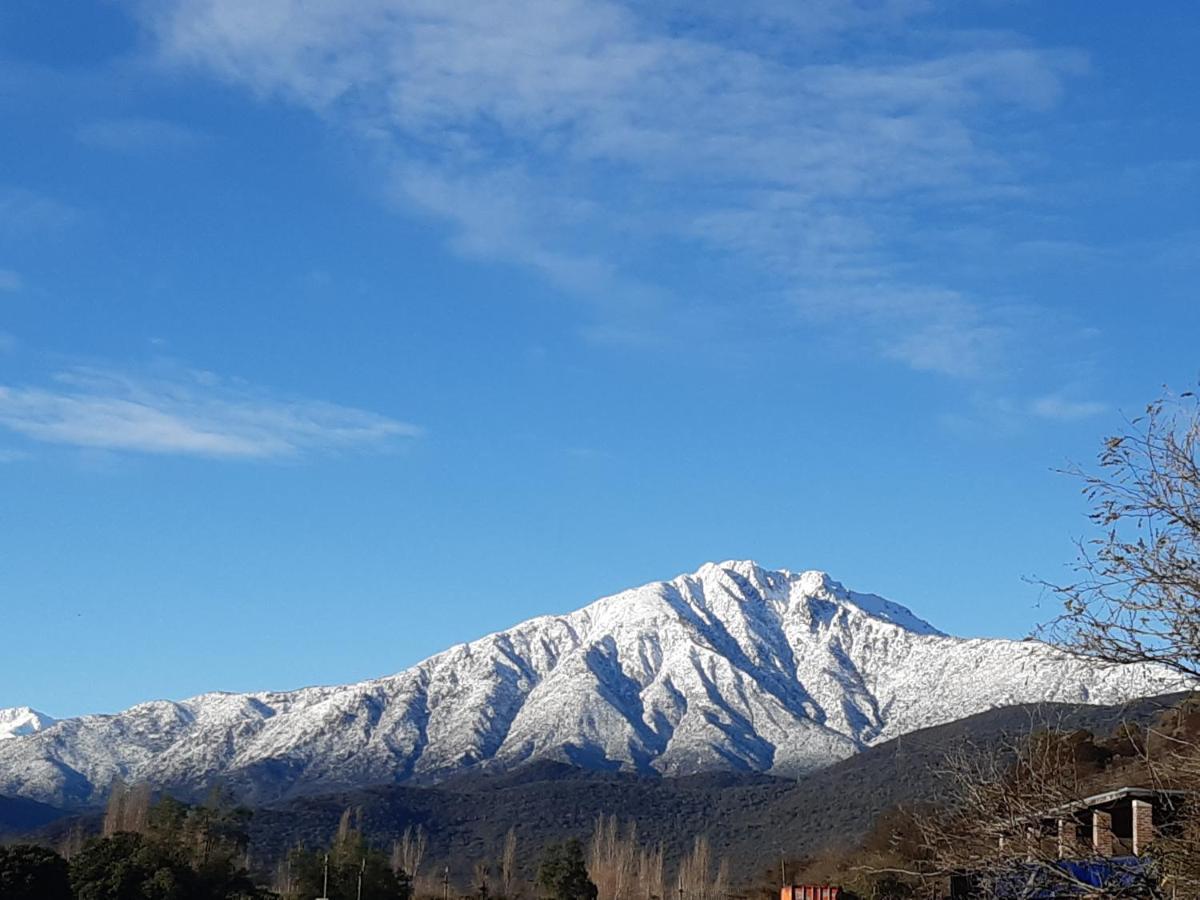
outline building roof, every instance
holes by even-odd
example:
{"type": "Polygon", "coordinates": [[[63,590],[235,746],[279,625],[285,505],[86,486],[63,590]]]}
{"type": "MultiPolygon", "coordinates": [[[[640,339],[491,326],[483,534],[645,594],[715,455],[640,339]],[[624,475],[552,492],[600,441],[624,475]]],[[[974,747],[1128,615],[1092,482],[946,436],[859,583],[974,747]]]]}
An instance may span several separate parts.
{"type": "Polygon", "coordinates": [[[1047,815],[1052,815],[1064,812],[1103,806],[1126,799],[1153,800],[1164,798],[1182,797],[1188,795],[1189,791],[1127,786],[1090,796],[1055,808],[1047,811],[1047,815]]]}

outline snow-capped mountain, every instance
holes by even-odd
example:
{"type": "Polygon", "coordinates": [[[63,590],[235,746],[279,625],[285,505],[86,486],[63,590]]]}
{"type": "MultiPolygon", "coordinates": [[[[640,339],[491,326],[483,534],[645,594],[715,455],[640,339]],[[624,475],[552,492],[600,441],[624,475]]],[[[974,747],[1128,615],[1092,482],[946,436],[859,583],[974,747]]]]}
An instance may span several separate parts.
{"type": "Polygon", "coordinates": [[[53,718],[29,707],[20,707],[0,709],[0,740],[4,740],[41,731],[56,722],[53,718]]]}
{"type": "Polygon", "coordinates": [[[876,596],[851,592],[821,572],[767,571],[750,561],[704,565],[698,572],[605,597],[571,614],[536,618],[502,632],[451,648],[399,674],[357,684],[274,693],[208,694],[179,702],[147,702],[116,715],[94,715],[60,721],[43,730],[0,743],[0,792],[55,803],[88,803],[99,799],[116,777],[194,793],[219,780],[248,799],[264,800],[304,791],[390,781],[429,780],[479,767],[511,767],[531,759],[559,759],[583,765],[675,774],[722,768],[798,775],[907,732],[1003,705],[1036,701],[1113,703],[1177,689],[1180,683],[1163,670],[1144,667],[1099,668],[1034,641],[951,638],[900,606],[876,596]]]}

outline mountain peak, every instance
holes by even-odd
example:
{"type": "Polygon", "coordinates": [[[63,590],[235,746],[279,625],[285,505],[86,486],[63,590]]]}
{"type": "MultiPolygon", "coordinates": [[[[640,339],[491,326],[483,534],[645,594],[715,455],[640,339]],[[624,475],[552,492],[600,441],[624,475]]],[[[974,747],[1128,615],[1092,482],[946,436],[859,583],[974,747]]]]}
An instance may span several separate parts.
{"type": "Polygon", "coordinates": [[[28,706],[17,707],[0,709],[0,740],[10,739],[35,733],[49,727],[55,723],[55,719],[28,706]]]}
{"type": "Polygon", "coordinates": [[[790,606],[801,604],[811,606],[813,600],[853,607],[866,615],[918,634],[945,636],[943,632],[902,605],[876,595],[851,591],[825,571],[813,569],[794,572],[787,569],[769,570],[752,560],[728,560],[718,563],[705,563],[692,577],[705,581],[724,578],[743,578],[755,591],[765,592],[790,606]]]}
{"type": "Polygon", "coordinates": [[[118,714],[64,720],[42,734],[47,718],[26,710],[4,712],[20,739],[0,741],[0,791],[63,805],[96,803],[116,777],[147,781],[182,796],[201,796],[218,780],[248,801],[265,801],[321,789],[393,782],[429,782],[480,769],[505,771],[539,760],[649,774],[680,775],[713,770],[753,771],[790,776],[813,770],[904,733],[1005,705],[1033,702],[1111,703],[1180,689],[1180,679],[1158,667],[1099,667],[1037,642],[957,639],[943,634],[905,607],[873,594],[855,593],[820,570],[771,570],[749,560],[727,560],[675,578],[636,587],[559,615],[539,617],[437,654],[398,674],[356,684],[244,695],[214,693],[181,701],[142,704],[118,714]]]}

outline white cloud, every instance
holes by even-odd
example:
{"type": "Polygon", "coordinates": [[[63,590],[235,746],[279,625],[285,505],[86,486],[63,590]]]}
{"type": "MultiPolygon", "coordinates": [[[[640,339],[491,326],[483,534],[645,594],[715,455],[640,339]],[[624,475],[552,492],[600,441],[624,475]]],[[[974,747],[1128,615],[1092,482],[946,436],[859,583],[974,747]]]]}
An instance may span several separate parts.
{"type": "MultiPolygon", "coordinates": [[[[315,4],[291,0],[172,0],[140,7],[164,61],[201,69],[254,92],[308,108],[368,143],[391,166],[393,198],[450,224],[453,245],[465,255],[503,260],[530,268],[567,293],[618,305],[661,304],[671,288],[644,273],[664,251],[695,246],[752,275],[758,295],[820,296],[831,317],[863,331],[885,356],[919,369],[964,376],[991,369],[1009,330],[985,301],[959,294],[954,306],[913,307],[910,297],[948,292],[909,275],[901,246],[909,223],[939,204],[1008,202],[1020,186],[1016,163],[1003,150],[1009,127],[1052,108],[1084,61],[1075,53],[1039,50],[995,34],[969,48],[925,34],[920,46],[905,50],[903,23],[929,3],[822,0],[801,6],[758,0],[738,14],[727,3],[645,9],[609,0],[533,0],[518,7],[495,0],[453,5],[425,0],[361,0],[315,4]],[[894,28],[888,56],[859,53],[842,36],[853,31],[894,28]],[[868,291],[892,313],[845,299],[868,291]],[[689,20],[686,31],[671,24],[679,15],[689,20]]],[[[729,304],[755,302],[749,291],[729,304]]]]}
{"type": "Polygon", "coordinates": [[[97,119],[83,124],[76,129],[76,138],[86,145],[116,152],[131,153],[158,152],[191,148],[206,142],[207,136],[193,129],[178,123],[162,119],[138,117],[97,119]]]}
{"type": "Polygon", "coordinates": [[[56,231],[73,223],[78,219],[78,211],[72,207],[55,199],[24,188],[0,185],[0,235],[22,236],[49,231],[56,231]]]}
{"type": "Polygon", "coordinates": [[[386,446],[391,441],[419,436],[422,429],[372,412],[316,401],[279,397],[241,381],[197,371],[174,371],[146,376],[80,366],[57,374],[48,386],[0,386],[0,426],[37,441],[85,448],[230,459],[274,459],[324,452],[386,446]]]}
{"type": "Polygon", "coordinates": [[[1029,405],[1030,413],[1038,418],[1055,421],[1075,421],[1093,417],[1107,412],[1109,408],[1107,404],[1095,401],[1070,400],[1061,393],[1047,395],[1034,399],[1029,405]]]}

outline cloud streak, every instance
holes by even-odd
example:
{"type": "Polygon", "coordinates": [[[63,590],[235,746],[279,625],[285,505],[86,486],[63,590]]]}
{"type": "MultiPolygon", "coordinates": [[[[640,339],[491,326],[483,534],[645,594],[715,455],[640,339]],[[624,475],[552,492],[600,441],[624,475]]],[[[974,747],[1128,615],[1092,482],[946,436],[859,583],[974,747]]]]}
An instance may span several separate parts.
{"type": "Polygon", "coordinates": [[[311,4],[290,0],[173,0],[140,7],[161,59],[306,108],[356,135],[388,162],[394,200],[449,224],[454,247],[466,255],[527,266],[567,293],[621,309],[642,304],[659,311],[678,288],[655,275],[655,259],[681,250],[705,253],[753,286],[738,296],[701,298],[719,306],[787,295],[794,316],[861,331],[882,356],[920,370],[967,377],[992,369],[1013,334],[986,300],[914,275],[906,264],[904,239],[911,222],[966,202],[997,205],[1014,202],[1022,192],[1016,153],[1006,153],[1005,135],[1055,107],[1068,80],[1086,68],[1078,53],[1033,48],[997,35],[965,51],[954,39],[905,43],[903,24],[929,7],[923,2],[864,3],[834,0],[805,5],[803,17],[781,4],[759,2],[741,16],[715,3],[692,8],[687,30],[672,24],[682,9],[645,12],[612,0],[533,0],[519,9],[493,0],[467,4],[398,0],[311,4]],[[847,36],[886,30],[896,50],[885,57],[860,51],[847,36]],[[955,302],[929,303],[927,298],[951,293],[955,302]]]}
{"type": "Polygon", "coordinates": [[[1109,408],[1107,404],[1097,401],[1072,400],[1061,394],[1051,394],[1034,399],[1030,404],[1029,411],[1035,417],[1053,421],[1066,422],[1077,421],[1104,414],[1109,408]]]}
{"type": "Polygon", "coordinates": [[[79,367],[57,373],[47,386],[0,386],[0,426],[34,441],[83,448],[221,459],[286,459],[322,453],[386,447],[396,441],[421,436],[421,428],[364,410],[317,401],[278,397],[240,380],[224,379],[208,372],[188,371],[148,377],[99,368],[79,367]]]}
{"type": "Polygon", "coordinates": [[[204,144],[208,139],[207,135],[175,122],[161,119],[138,117],[96,119],[85,123],[76,128],[76,137],[82,144],[114,152],[134,154],[186,150],[204,144]]]}

